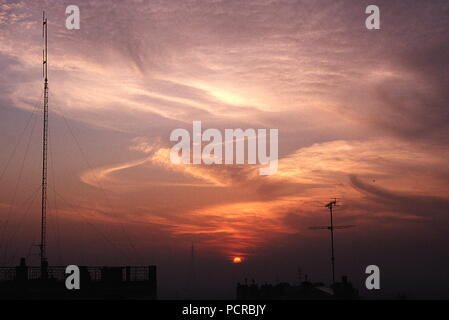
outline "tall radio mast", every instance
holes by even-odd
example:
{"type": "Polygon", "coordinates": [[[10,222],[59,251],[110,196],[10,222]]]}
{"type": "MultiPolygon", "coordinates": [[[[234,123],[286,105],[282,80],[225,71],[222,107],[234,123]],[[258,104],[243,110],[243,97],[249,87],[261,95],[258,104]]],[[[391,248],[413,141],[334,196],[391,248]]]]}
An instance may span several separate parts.
{"type": "Polygon", "coordinates": [[[47,20],[44,10],[43,15],[43,36],[44,40],[43,63],[44,92],[44,99],[43,103],[44,115],[43,132],[42,167],[42,176],[41,221],[41,226],[40,253],[41,275],[42,280],[48,278],[48,264],[46,254],[46,218],[47,196],[47,157],[48,135],[48,86],[47,65],[48,67],[47,58],[47,20]]]}

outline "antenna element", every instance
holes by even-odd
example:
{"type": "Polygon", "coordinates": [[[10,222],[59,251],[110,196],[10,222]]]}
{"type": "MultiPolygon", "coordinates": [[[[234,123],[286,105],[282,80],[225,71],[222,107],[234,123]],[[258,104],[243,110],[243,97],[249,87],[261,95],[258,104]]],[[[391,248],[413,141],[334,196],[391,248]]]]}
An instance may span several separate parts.
{"type": "Polygon", "coordinates": [[[331,236],[331,254],[332,274],[332,283],[335,284],[335,265],[334,244],[334,229],[344,229],[356,226],[354,225],[333,226],[333,208],[338,205],[337,204],[337,198],[335,198],[324,206],[329,209],[330,215],[330,225],[328,226],[322,226],[310,227],[309,229],[315,230],[319,229],[323,229],[330,230],[331,236]]]}

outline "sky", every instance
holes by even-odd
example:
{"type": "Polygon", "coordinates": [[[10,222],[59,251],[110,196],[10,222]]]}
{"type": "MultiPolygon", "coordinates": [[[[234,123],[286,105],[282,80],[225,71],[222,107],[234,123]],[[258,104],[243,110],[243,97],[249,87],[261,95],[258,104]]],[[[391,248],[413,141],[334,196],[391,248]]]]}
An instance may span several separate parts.
{"type": "Polygon", "coordinates": [[[199,297],[234,298],[235,283],[246,278],[261,282],[298,281],[298,268],[312,280],[330,283],[329,232],[309,228],[330,223],[326,203],[336,197],[339,205],[334,212],[334,224],[356,226],[336,232],[336,276],[347,275],[366,297],[392,297],[400,292],[416,298],[449,297],[449,107],[449,5],[448,1],[375,0],[380,9],[381,30],[367,30],[365,8],[374,1],[272,1],[265,0],[189,1],[18,1],[0,0],[0,264],[12,265],[23,255],[35,263],[38,259],[42,121],[42,10],[47,10],[49,41],[49,180],[48,257],[51,265],[79,264],[158,265],[160,297],[170,298],[199,297]],[[203,128],[279,129],[279,168],[275,175],[261,176],[257,165],[177,165],[170,162],[170,131],[181,127],[191,132],[193,120],[201,120],[203,128]],[[365,268],[372,263],[380,267],[382,290],[374,293],[364,290],[365,268]],[[66,7],[72,3],[80,7],[80,30],[65,29],[66,7]],[[241,257],[242,263],[232,264],[233,257],[241,257]]]}

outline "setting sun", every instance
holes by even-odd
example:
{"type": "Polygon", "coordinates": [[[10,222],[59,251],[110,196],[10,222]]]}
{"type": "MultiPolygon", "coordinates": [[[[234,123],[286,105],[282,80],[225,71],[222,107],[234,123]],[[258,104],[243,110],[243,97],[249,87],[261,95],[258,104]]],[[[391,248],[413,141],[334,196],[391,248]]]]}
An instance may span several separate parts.
{"type": "Polygon", "coordinates": [[[242,262],[242,258],[238,257],[234,257],[233,259],[233,263],[241,263],[242,262]]]}

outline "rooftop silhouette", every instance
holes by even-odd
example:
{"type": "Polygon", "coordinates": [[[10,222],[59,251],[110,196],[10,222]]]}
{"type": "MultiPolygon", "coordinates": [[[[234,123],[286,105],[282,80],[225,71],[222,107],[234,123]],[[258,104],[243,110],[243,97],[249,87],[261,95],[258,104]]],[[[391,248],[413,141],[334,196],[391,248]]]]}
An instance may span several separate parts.
{"type": "Polygon", "coordinates": [[[341,282],[336,282],[329,287],[324,286],[323,283],[313,283],[307,279],[298,285],[293,285],[284,282],[276,284],[275,285],[266,283],[261,285],[256,284],[254,280],[249,285],[245,279],[245,284],[237,284],[236,296],[237,300],[349,300],[358,300],[359,296],[358,292],[348,280],[346,276],[343,276],[341,282]]]}
{"type": "Polygon", "coordinates": [[[0,299],[157,299],[157,277],[156,266],[138,266],[110,267],[106,266],[98,267],[80,266],[80,289],[72,290],[68,290],[65,285],[66,274],[65,273],[65,267],[59,266],[51,266],[47,267],[45,278],[40,267],[27,266],[24,258],[22,258],[19,265],[15,267],[0,267],[0,299]]]}

